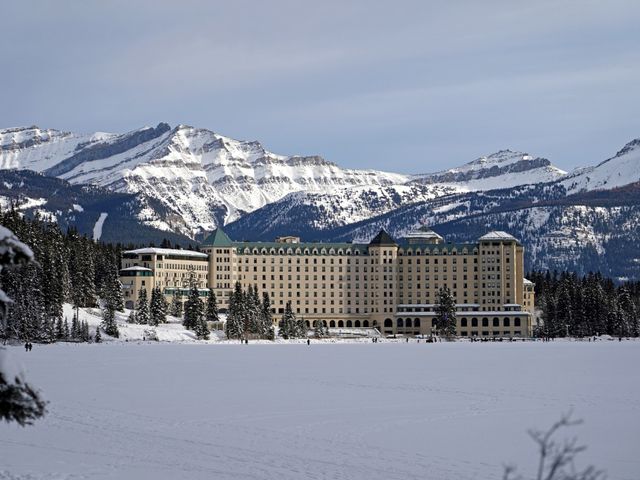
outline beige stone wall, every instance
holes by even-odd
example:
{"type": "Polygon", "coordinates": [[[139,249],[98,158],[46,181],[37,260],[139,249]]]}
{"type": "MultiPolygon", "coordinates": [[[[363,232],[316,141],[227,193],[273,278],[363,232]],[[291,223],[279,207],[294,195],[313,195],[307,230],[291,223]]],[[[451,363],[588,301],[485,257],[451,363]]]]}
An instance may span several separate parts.
{"type": "MultiPolygon", "coordinates": [[[[209,264],[208,259],[203,259],[186,256],[159,254],[154,253],[150,254],[124,255],[121,264],[123,269],[136,266],[152,269],[153,277],[120,277],[121,282],[131,282],[130,278],[136,278],[137,287],[131,295],[130,288],[124,290],[129,292],[129,299],[125,295],[125,300],[137,301],[137,293],[143,281],[150,297],[151,290],[156,286],[164,292],[166,288],[187,288],[192,274],[196,280],[199,288],[207,288],[209,264]]],[[[168,301],[171,301],[171,296],[168,296],[168,301]]]]}

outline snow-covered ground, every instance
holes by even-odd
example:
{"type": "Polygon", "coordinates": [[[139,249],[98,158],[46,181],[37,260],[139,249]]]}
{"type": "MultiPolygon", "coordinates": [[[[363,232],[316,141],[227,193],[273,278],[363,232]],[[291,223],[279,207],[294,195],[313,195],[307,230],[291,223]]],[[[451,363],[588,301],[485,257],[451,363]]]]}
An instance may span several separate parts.
{"type": "Polygon", "coordinates": [[[0,424],[0,478],[197,479],[498,479],[505,463],[517,463],[526,473],[534,470],[534,445],[525,432],[531,427],[544,428],[569,409],[586,423],[566,432],[590,447],[580,460],[606,469],[610,479],[637,479],[640,468],[640,342],[466,343],[385,343],[265,345],[130,343],[36,345],[30,354],[17,347],[11,349],[15,359],[25,364],[29,381],[39,386],[50,401],[48,416],[29,428],[0,424]]]}

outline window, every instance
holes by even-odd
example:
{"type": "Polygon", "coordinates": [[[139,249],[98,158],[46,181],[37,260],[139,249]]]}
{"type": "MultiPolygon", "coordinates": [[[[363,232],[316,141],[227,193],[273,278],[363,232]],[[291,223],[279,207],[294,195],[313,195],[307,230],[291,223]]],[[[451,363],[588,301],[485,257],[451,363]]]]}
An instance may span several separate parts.
{"type": "Polygon", "coordinates": [[[461,327],[466,327],[468,326],[467,322],[467,318],[462,318],[460,324],[461,327]]]}

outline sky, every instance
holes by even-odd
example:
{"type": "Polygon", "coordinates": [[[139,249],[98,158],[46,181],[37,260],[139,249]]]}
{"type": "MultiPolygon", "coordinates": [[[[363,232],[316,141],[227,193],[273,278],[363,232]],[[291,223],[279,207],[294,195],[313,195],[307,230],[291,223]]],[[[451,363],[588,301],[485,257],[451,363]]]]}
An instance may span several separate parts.
{"type": "Polygon", "coordinates": [[[114,0],[97,2],[20,0],[0,6],[0,128],[28,125],[82,132],[122,132],[161,122],[206,128],[238,139],[259,140],[267,149],[280,154],[320,155],[345,167],[381,169],[406,173],[430,172],[452,167],[507,147],[547,158],[565,170],[604,161],[640,133],[640,1],[544,0],[372,1],[239,0],[215,1],[114,0]]]}

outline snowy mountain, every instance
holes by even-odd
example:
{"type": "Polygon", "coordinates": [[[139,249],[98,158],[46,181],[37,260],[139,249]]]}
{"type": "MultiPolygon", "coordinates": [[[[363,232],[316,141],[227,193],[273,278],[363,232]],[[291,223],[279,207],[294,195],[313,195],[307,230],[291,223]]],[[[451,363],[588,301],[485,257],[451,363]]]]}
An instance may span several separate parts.
{"type": "Polygon", "coordinates": [[[330,192],[347,187],[368,186],[382,186],[405,183],[409,176],[368,170],[343,169],[317,156],[284,156],[269,152],[258,142],[238,141],[207,130],[183,125],[172,128],[162,122],[155,128],[148,127],[123,134],[96,133],[85,135],[31,127],[0,130],[0,169],[30,169],[67,180],[75,184],[93,184],[118,192],[135,194],[162,204],[170,213],[151,225],[157,228],[179,232],[192,236],[238,218],[267,204],[278,200],[290,193],[299,191],[330,192]]]}
{"type": "MultiPolygon", "coordinates": [[[[382,225],[397,236],[425,225],[447,230],[447,225],[481,225],[494,228],[496,223],[533,243],[533,234],[546,232],[548,244],[567,244],[571,238],[581,239],[574,248],[608,253],[607,241],[613,233],[606,219],[614,219],[628,231],[635,225],[633,211],[639,191],[630,185],[640,181],[640,138],[629,143],[614,156],[596,165],[567,173],[554,166],[548,159],[513,150],[501,150],[448,170],[425,174],[407,175],[369,170],[345,169],[318,156],[289,156],[272,153],[255,141],[239,141],[208,130],[182,125],[173,128],[164,123],[120,134],[98,132],[83,134],[31,127],[0,130],[0,168],[6,172],[29,169],[64,181],[47,193],[45,176],[15,172],[22,179],[6,179],[0,194],[0,205],[19,200],[25,212],[46,216],[64,224],[78,223],[90,235],[97,227],[105,239],[120,235],[122,225],[142,225],[133,230],[132,241],[157,241],[163,233],[174,240],[197,239],[220,224],[228,225],[228,231],[234,238],[270,239],[282,233],[298,234],[307,239],[364,240],[382,225]],[[590,213],[578,216],[588,197],[590,213]],[[83,198],[84,192],[96,192],[99,200],[83,198]],[[553,218],[570,218],[570,227],[553,218]],[[537,225],[528,238],[529,225],[537,225]],[[613,209],[603,216],[601,208],[613,209]],[[582,235],[592,227],[593,234],[582,235]],[[594,197],[604,204],[593,204],[594,197]],[[628,213],[631,224],[624,223],[628,213]]],[[[531,244],[530,265],[539,265],[537,251],[553,257],[553,251],[531,244]]],[[[565,248],[560,256],[571,256],[565,248]]],[[[630,250],[630,258],[640,257],[630,250]]]]}
{"type": "Polygon", "coordinates": [[[586,191],[612,189],[640,181],[640,138],[628,143],[614,156],[602,162],[596,166],[583,168],[565,177],[561,183],[566,188],[568,193],[574,193],[586,191]]]}
{"type": "Polygon", "coordinates": [[[460,191],[472,191],[511,187],[527,184],[545,183],[553,181],[565,176],[566,172],[552,165],[550,161],[546,159],[532,156],[526,153],[507,150],[502,150],[490,155],[481,157],[460,167],[429,174],[415,175],[413,183],[455,185],[460,191]]]}

